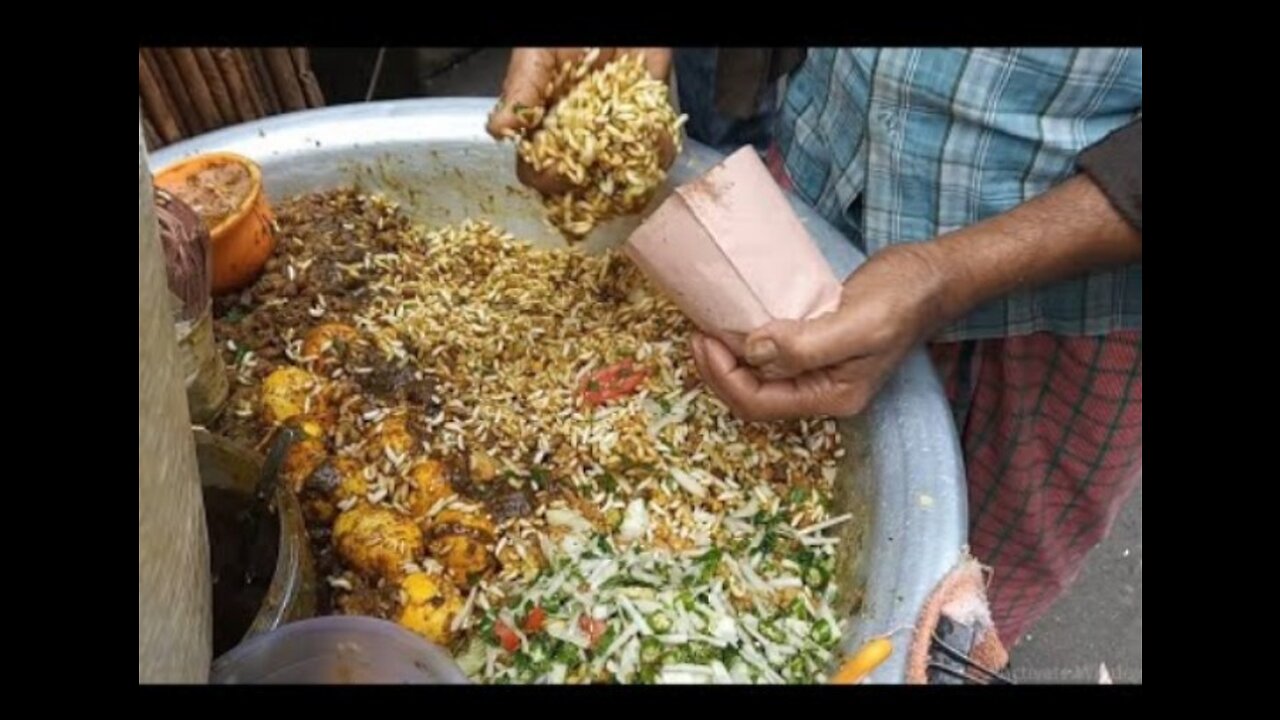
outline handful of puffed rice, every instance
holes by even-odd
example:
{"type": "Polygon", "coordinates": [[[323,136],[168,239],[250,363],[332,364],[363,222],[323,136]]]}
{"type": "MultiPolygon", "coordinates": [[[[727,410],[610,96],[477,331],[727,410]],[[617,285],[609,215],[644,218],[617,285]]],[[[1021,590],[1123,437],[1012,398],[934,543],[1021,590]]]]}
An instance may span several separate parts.
{"type": "Polygon", "coordinates": [[[667,177],[660,152],[664,136],[671,139],[677,156],[682,148],[681,128],[688,116],[677,116],[671,105],[668,85],[649,74],[639,54],[625,54],[592,72],[591,65],[599,57],[599,49],[591,49],[576,63],[564,62],[546,90],[548,98],[567,87],[567,93],[547,111],[542,108],[517,108],[516,112],[535,130],[509,133],[518,142],[517,151],[525,162],[540,173],[552,171],[573,185],[566,193],[544,197],[547,220],[572,241],[581,239],[605,219],[641,211],[667,177]]]}

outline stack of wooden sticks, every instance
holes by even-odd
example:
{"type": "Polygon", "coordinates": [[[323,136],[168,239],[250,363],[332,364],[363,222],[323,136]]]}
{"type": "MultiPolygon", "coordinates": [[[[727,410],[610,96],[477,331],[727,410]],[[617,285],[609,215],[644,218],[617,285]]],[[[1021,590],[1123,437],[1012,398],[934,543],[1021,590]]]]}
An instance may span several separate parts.
{"type": "Polygon", "coordinates": [[[139,52],[139,82],[146,140],[151,150],[183,139],[226,126],[270,115],[325,106],[323,96],[310,64],[307,48],[141,48],[139,52]]]}

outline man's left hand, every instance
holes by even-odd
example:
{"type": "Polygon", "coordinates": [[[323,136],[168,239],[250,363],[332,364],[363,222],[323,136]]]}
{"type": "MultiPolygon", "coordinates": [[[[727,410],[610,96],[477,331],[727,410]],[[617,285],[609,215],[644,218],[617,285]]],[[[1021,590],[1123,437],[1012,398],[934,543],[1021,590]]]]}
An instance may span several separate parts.
{"type": "Polygon", "coordinates": [[[749,334],[744,345],[745,361],[739,359],[720,341],[698,333],[693,338],[693,353],[701,377],[738,417],[748,420],[773,420],[821,415],[846,416],[862,412],[905,356],[943,322],[942,302],[943,276],[932,259],[927,245],[898,245],[877,253],[845,281],[838,310],[808,321],[774,321],[749,334]]]}

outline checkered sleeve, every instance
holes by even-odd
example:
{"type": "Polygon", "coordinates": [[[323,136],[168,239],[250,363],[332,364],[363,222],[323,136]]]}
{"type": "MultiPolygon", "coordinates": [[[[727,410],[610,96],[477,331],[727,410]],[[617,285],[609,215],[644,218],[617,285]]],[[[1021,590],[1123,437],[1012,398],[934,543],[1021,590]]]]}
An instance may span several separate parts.
{"type": "MultiPolygon", "coordinates": [[[[1078,174],[1093,178],[1123,218],[1141,233],[1141,162],[1142,48],[810,48],[802,67],[789,77],[777,131],[780,154],[795,192],[869,257],[891,245],[926,241],[1008,211],[1078,174]]],[[[1099,337],[1118,331],[1141,331],[1142,267],[1137,263],[1101,268],[1061,282],[1018,290],[979,307],[942,330],[934,341],[981,340],[1046,332],[1068,337],[1099,337]]]]}
{"type": "Polygon", "coordinates": [[[1141,233],[1142,225],[1142,119],[1138,118],[1132,123],[1112,133],[1102,140],[1081,153],[1077,163],[1079,168],[1097,183],[1120,214],[1136,229],[1141,233]]]}

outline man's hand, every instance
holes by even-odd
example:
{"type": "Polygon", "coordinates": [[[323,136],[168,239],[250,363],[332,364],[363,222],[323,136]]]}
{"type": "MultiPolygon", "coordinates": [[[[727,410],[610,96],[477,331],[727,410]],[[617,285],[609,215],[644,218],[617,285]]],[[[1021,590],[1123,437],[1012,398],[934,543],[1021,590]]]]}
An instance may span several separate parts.
{"type": "Polygon", "coordinates": [[[813,320],[772,322],[747,336],[740,361],[725,345],[711,338],[695,334],[693,352],[701,377],[740,417],[750,420],[768,420],[819,415],[848,415],[861,413],[907,353],[946,325],[981,304],[1025,287],[1033,287],[1072,277],[1096,267],[1136,262],[1141,260],[1141,233],[1125,222],[1091,178],[1081,175],[1003,214],[928,242],[894,246],[876,254],[846,280],[839,310],[813,320]]]}
{"type": "Polygon", "coordinates": [[[749,420],[768,420],[817,415],[852,416],[865,408],[905,355],[940,324],[941,310],[938,304],[943,278],[926,253],[908,244],[877,253],[846,280],[838,310],[809,321],[775,321],[751,333],[745,341],[745,364],[737,359],[728,347],[713,338],[700,335],[694,337],[694,358],[703,379],[737,416],[749,420]]]}
{"type": "MultiPolygon", "coordinates": [[[[502,139],[510,132],[535,129],[545,114],[569,87],[547,89],[563,62],[577,62],[588,52],[583,48],[518,48],[513,51],[499,102],[489,117],[487,131],[497,139],[502,139]]],[[[671,71],[672,51],[665,48],[601,48],[591,67],[597,70],[621,54],[641,54],[650,73],[656,79],[666,81],[671,71]]],[[[521,182],[545,194],[560,194],[572,188],[572,183],[550,170],[544,173],[537,172],[517,156],[517,175],[521,182]]],[[[661,147],[663,167],[669,167],[675,158],[674,143],[668,137],[661,147]]]]}

